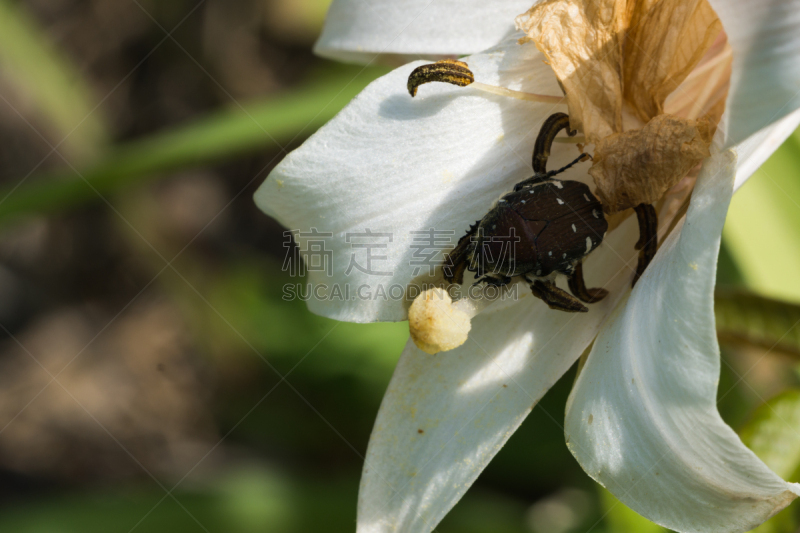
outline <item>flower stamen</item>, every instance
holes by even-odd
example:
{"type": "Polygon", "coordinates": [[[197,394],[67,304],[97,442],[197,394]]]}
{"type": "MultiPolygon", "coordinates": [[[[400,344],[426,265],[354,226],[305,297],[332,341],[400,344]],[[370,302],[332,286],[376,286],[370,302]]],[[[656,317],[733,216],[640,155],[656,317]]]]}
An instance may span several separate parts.
{"type": "Polygon", "coordinates": [[[567,104],[566,97],[562,96],[541,95],[537,94],[524,92],[486,84],[479,82],[475,82],[470,85],[476,89],[486,92],[520,100],[554,104],[567,104]]]}
{"type": "Polygon", "coordinates": [[[465,343],[471,328],[471,319],[495,303],[512,294],[504,287],[498,297],[490,297],[485,293],[475,294],[469,290],[460,298],[453,301],[447,290],[437,287],[425,291],[415,298],[408,312],[410,336],[418,348],[427,353],[434,354],[452,350],[465,343]]]}
{"type": "Polygon", "coordinates": [[[573,144],[577,144],[579,145],[588,143],[586,137],[581,135],[579,135],[572,137],[558,137],[553,140],[554,143],[573,144]]]}
{"type": "Polygon", "coordinates": [[[512,98],[520,100],[554,104],[566,104],[566,98],[562,96],[541,95],[519,91],[491,85],[475,81],[474,75],[465,62],[451,59],[447,59],[418,67],[411,72],[408,79],[407,86],[409,93],[412,97],[416,96],[418,87],[423,84],[433,82],[442,82],[463,87],[470,86],[476,89],[493,94],[512,98]]]}
{"type": "Polygon", "coordinates": [[[477,313],[477,309],[467,307],[463,309],[453,304],[451,297],[444,289],[434,288],[424,292],[415,299],[409,310],[409,325],[410,335],[416,346],[426,353],[433,354],[451,350],[466,342],[471,326],[471,318],[477,313]]]}
{"type": "Polygon", "coordinates": [[[433,82],[444,82],[463,87],[474,83],[474,76],[465,62],[448,59],[418,67],[412,71],[408,79],[407,86],[409,93],[412,97],[416,96],[418,87],[423,84],[433,82]]]}

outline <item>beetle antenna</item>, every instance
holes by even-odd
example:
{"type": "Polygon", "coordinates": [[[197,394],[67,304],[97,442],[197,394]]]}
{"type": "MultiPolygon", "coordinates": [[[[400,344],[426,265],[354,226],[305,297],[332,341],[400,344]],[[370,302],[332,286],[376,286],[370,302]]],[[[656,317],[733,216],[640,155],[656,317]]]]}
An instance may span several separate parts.
{"type": "Polygon", "coordinates": [[[587,153],[583,153],[572,162],[558,170],[552,171],[547,172],[546,176],[551,177],[561,173],[567,170],[578,163],[584,161],[589,160],[593,160],[592,156],[587,153]]]}

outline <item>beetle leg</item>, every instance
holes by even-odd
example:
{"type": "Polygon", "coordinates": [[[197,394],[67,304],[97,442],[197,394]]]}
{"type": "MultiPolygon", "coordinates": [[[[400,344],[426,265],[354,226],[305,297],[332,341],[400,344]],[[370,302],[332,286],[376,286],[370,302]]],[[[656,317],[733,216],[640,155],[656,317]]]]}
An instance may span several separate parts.
{"type": "Polygon", "coordinates": [[[634,208],[636,212],[640,231],[640,237],[635,246],[635,250],[640,250],[636,272],[631,285],[634,286],[645,270],[655,255],[657,250],[658,242],[657,232],[658,228],[658,220],[656,212],[652,204],[646,204],[642,203],[634,208]]]}
{"type": "Polygon", "coordinates": [[[582,263],[578,262],[575,266],[573,272],[568,278],[569,287],[572,294],[582,301],[588,303],[594,303],[600,301],[608,295],[608,291],[602,288],[593,288],[591,289],[586,287],[583,274],[582,263]]]}
{"type": "Polygon", "coordinates": [[[480,221],[477,221],[469,230],[458,242],[456,247],[450,252],[446,254],[442,268],[444,277],[448,283],[463,284],[464,273],[468,265],[469,259],[469,246],[472,241],[472,237],[476,234],[480,221]]]}
{"type": "Polygon", "coordinates": [[[486,275],[477,280],[474,284],[475,285],[482,282],[492,286],[501,287],[507,286],[511,281],[513,279],[507,276],[499,275],[486,275]]]}
{"type": "Polygon", "coordinates": [[[546,165],[549,157],[552,144],[556,136],[562,129],[566,129],[569,136],[575,136],[578,131],[569,129],[569,116],[564,113],[555,113],[547,118],[543,124],[536,139],[533,152],[532,164],[535,174],[547,174],[546,165]]]}
{"type": "Polygon", "coordinates": [[[530,285],[533,295],[542,300],[552,309],[570,312],[588,312],[588,308],[583,305],[579,300],[565,291],[559,288],[551,281],[546,281],[536,280],[530,285]]]}

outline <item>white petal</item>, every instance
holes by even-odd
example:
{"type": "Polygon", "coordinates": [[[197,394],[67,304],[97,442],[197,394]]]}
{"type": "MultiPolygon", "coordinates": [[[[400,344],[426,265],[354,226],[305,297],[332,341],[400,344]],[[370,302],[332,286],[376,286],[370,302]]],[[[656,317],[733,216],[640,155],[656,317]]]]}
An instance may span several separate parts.
{"type": "Polygon", "coordinates": [[[421,533],[430,532],[461,497],[542,396],[574,362],[596,334],[603,320],[627,291],[632,267],[635,263],[633,245],[639,230],[632,216],[606,240],[587,260],[585,269],[589,286],[604,286],[612,294],[601,302],[589,305],[589,313],[568,313],[551,310],[522,288],[523,301],[500,310],[484,312],[473,319],[473,327],[466,344],[455,350],[431,356],[408,344],[400,360],[380,409],[371,437],[360,488],[358,522],[358,533],[412,532],[421,533]]]}
{"type": "MultiPolygon", "coordinates": [[[[332,253],[333,276],[321,271],[309,272],[309,282],[351,286],[351,296],[363,285],[367,300],[310,299],[309,306],[316,313],[346,321],[404,320],[403,302],[377,296],[378,286],[402,291],[415,275],[427,273],[427,267],[415,266],[414,238],[424,242],[424,237],[410,233],[431,229],[451,231],[449,249],[467,230],[469,226],[484,215],[500,195],[531,174],[531,155],[535,137],[544,119],[564,107],[488,95],[470,87],[461,88],[439,83],[422,85],[416,98],[410,98],[406,88],[408,74],[421,62],[399,68],[371,84],[337,116],[279,164],[256,193],[255,199],[260,208],[289,228],[333,233],[324,243],[332,253]],[[390,272],[391,276],[371,275],[354,268],[345,276],[352,259],[366,269],[366,249],[352,246],[362,240],[346,234],[366,231],[389,233],[392,237],[370,239],[387,247],[372,250],[372,255],[386,257],[372,261],[371,271],[390,272]]],[[[533,45],[519,46],[514,38],[495,50],[466,58],[478,79],[484,82],[541,94],[560,95],[555,77],[533,45]]],[[[580,154],[574,145],[556,143],[549,168],[558,168],[580,154]]],[[[567,171],[566,179],[588,179],[586,163],[567,171]]],[[[299,245],[305,251],[309,238],[301,237],[299,245]]]]}
{"type": "Polygon", "coordinates": [[[323,32],[315,46],[315,52],[323,56],[345,61],[370,62],[378,55],[391,54],[432,56],[437,55],[460,55],[479,52],[494,46],[514,31],[514,17],[530,7],[530,0],[503,0],[488,2],[481,0],[408,0],[401,2],[389,0],[334,0],[328,12],[323,32]]]}
{"type": "Polygon", "coordinates": [[[621,306],[601,332],[568,401],[565,431],[569,448],[585,470],[629,507],[661,525],[682,532],[732,532],[749,530],[790,503],[800,492],[800,485],[786,483],[764,465],[720,418],[715,402],[721,361],[714,328],[713,291],[720,236],[734,181],[735,158],[729,151],[707,160],[701,172],[683,228],[669,237],[625,304],[621,306]]]}
{"type": "Polygon", "coordinates": [[[727,111],[730,116],[727,147],[740,143],[756,132],[800,108],[800,0],[709,0],[712,6],[720,17],[733,50],[733,62],[730,93],[727,102],[727,111]]]}

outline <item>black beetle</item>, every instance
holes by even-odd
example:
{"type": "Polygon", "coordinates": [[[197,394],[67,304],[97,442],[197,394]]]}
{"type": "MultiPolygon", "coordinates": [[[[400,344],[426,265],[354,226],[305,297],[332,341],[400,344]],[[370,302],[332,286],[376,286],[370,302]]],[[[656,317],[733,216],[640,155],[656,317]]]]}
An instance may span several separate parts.
{"type": "MultiPolygon", "coordinates": [[[[529,282],[534,295],[545,301],[550,308],[582,313],[589,310],[580,302],[593,303],[602,299],[609,293],[604,288],[587,289],[583,278],[582,265],[583,258],[601,243],[608,228],[601,204],[586,185],[575,181],[562,181],[554,177],[579,162],[592,157],[584,153],[569,165],[556,171],[547,171],[546,166],[553,140],[563,128],[572,137],[577,132],[569,130],[569,117],[563,113],[555,113],[545,121],[537,137],[533,153],[534,176],[517,184],[513,191],[503,196],[482,219],[474,224],[446,258],[443,266],[444,276],[448,282],[462,284],[465,269],[476,273],[477,281],[498,285],[507,285],[514,276],[521,276],[529,282]],[[567,275],[572,295],[556,286],[553,280],[558,272],[567,275]]],[[[407,85],[410,95],[414,98],[420,85],[431,82],[444,82],[463,87],[474,83],[474,75],[463,61],[445,60],[415,68],[409,76],[407,85]]],[[[634,248],[639,251],[638,263],[633,275],[632,286],[641,276],[658,250],[658,216],[653,205],[643,203],[633,206],[638,220],[640,237],[634,248]]]]}
{"type": "Polygon", "coordinates": [[[587,289],[583,280],[582,263],[585,256],[600,245],[608,228],[601,203],[592,193],[588,186],[578,181],[563,181],[553,177],[579,162],[592,157],[584,153],[569,165],[556,171],[546,172],[546,165],[553,139],[564,128],[571,137],[577,133],[569,130],[569,116],[563,113],[557,113],[550,116],[543,125],[536,140],[533,155],[534,176],[517,184],[513,191],[502,196],[485,216],[474,224],[446,259],[444,267],[445,279],[451,283],[463,283],[464,270],[474,272],[479,281],[496,285],[507,285],[515,276],[521,276],[529,282],[534,295],[542,299],[550,308],[573,312],[587,312],[588,308],[580,302],[592,303],[600,300],[608,294],[605,289],[587,289]],[[557,273],[567,275],[572,295],[556,286],[554,280],[557,273]]]}

